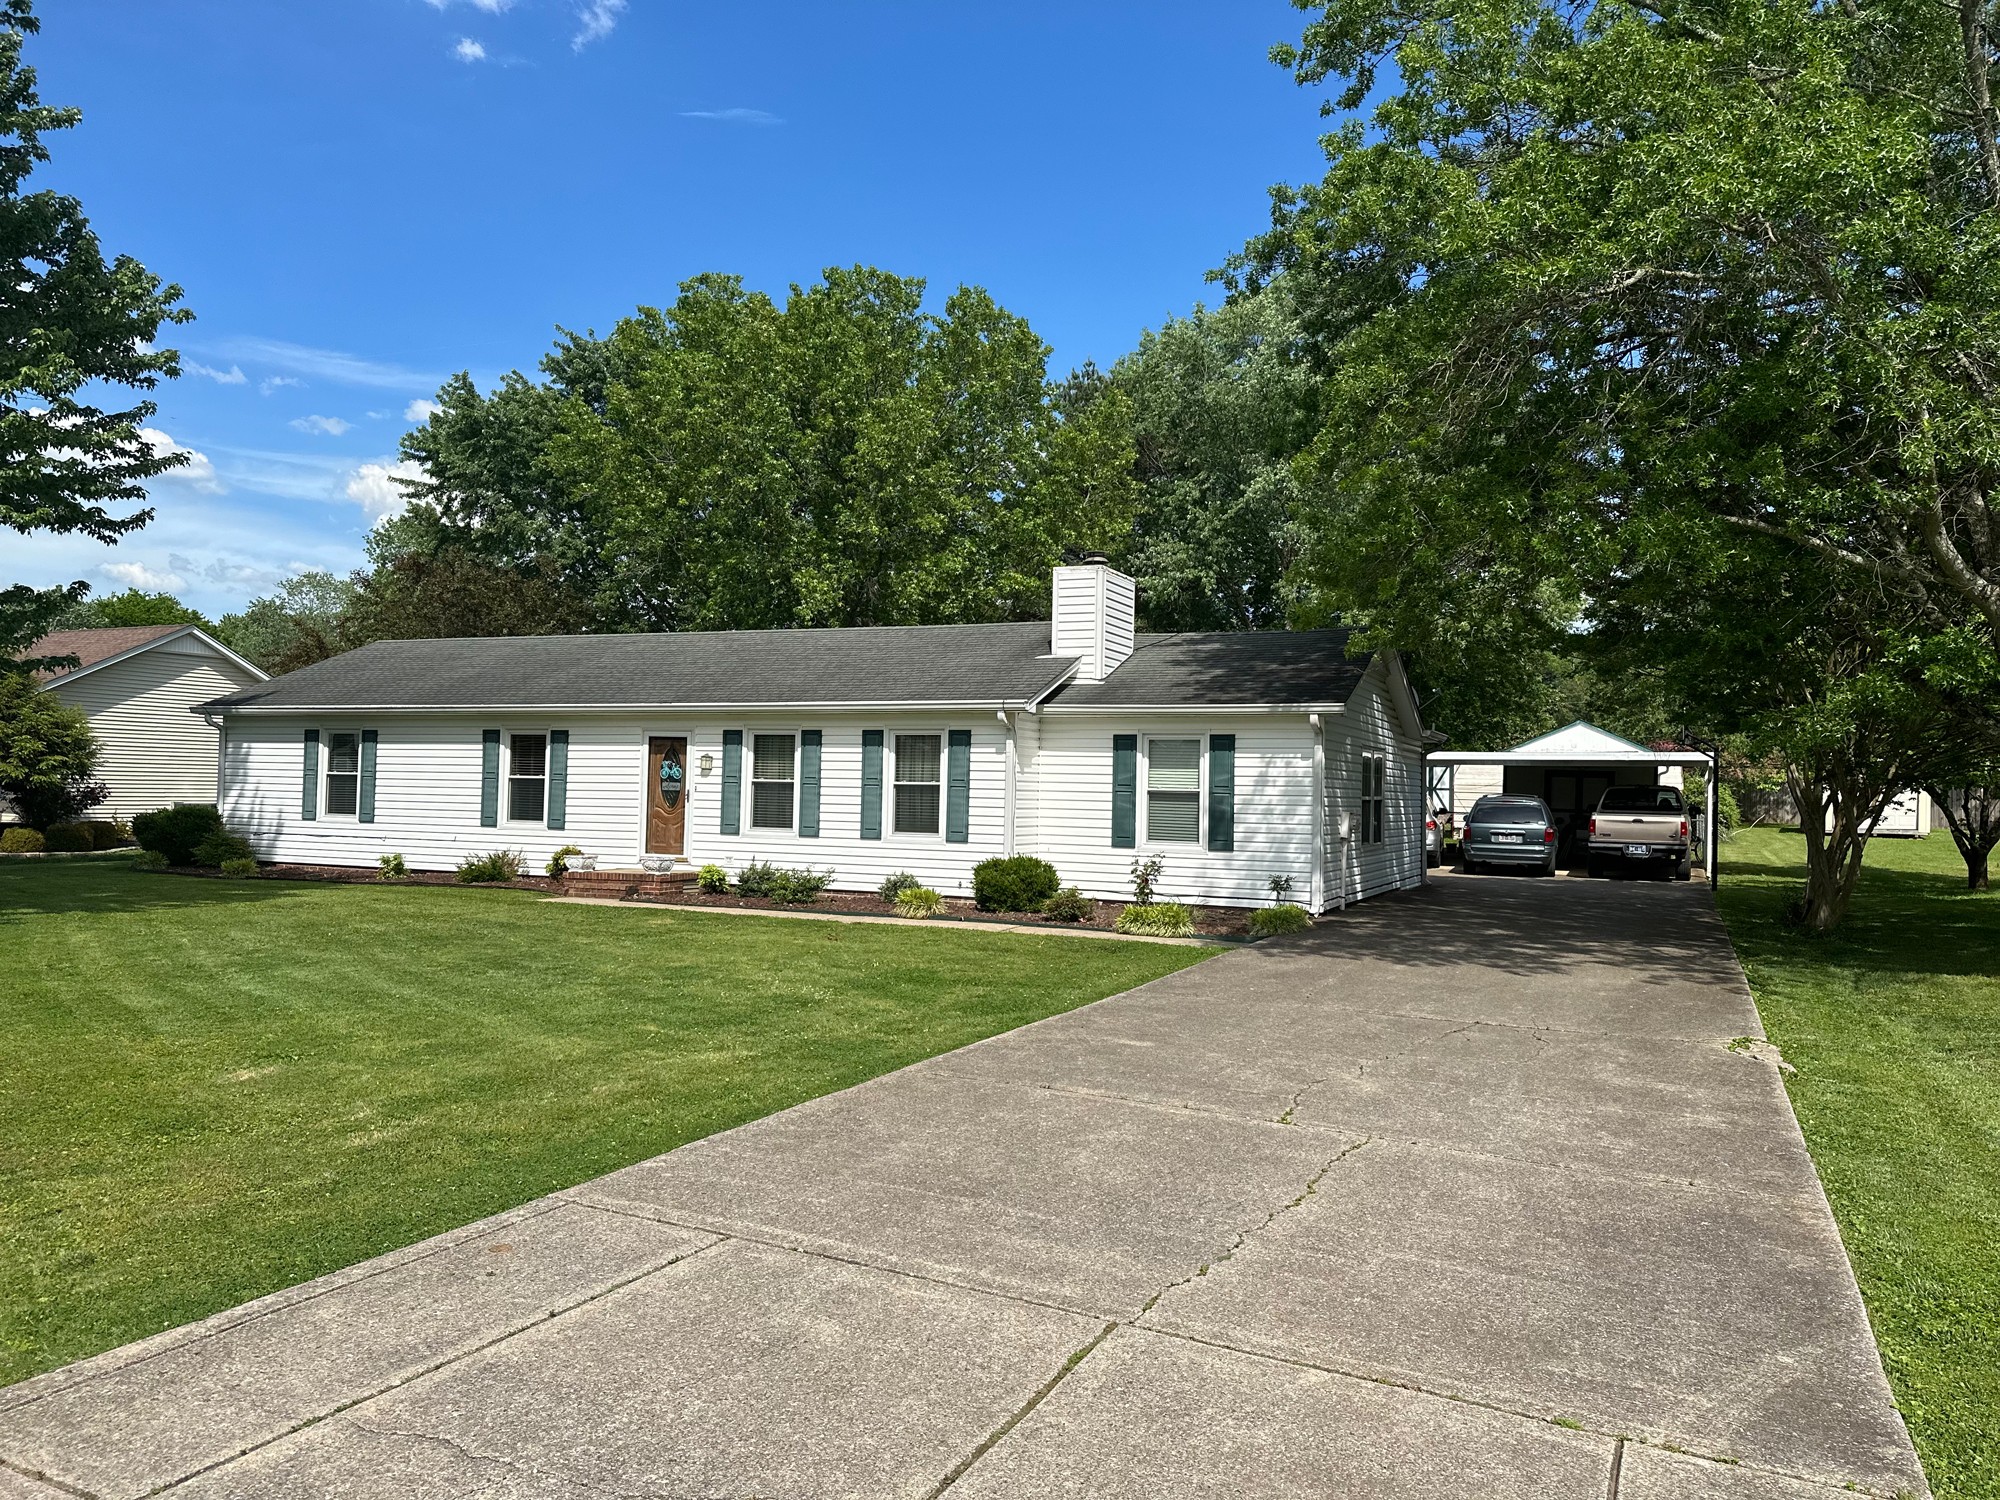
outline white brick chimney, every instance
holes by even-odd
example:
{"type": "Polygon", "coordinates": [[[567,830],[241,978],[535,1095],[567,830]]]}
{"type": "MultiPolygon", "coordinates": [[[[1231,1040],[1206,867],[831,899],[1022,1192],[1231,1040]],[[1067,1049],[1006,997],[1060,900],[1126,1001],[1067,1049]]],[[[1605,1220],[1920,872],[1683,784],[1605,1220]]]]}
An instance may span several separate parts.
{"type": "Polygon", "coordinates": [[[1086,554],[1079,564],[1056,567],[1053,580],[1052,655],[1080,658],[1075,680],[1080,683],[1102,682],[1133,650],[1136,585],[1132,578],[1113,569],[1102,554],[1086,554]]]}

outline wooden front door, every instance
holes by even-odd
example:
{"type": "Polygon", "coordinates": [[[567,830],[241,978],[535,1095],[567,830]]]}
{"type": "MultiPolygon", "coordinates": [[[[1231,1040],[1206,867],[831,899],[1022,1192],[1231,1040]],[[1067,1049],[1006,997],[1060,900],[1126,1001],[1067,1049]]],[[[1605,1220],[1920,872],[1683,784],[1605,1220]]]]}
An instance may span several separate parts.
{"type": "Polygon", "coordinates": [[[651,737],[649,741],[647,795],[646,853],[681,855],[685,853],[687,741],[685,737],[651,737]]]}

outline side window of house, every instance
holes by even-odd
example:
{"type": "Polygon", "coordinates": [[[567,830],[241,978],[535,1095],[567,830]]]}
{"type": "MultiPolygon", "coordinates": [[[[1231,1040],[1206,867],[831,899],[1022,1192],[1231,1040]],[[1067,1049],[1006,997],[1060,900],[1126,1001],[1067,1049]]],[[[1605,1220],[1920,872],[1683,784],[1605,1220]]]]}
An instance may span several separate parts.
{"type": "Polygon", "coordinates": [[[547,736],[543,734],[516,734],[509,737],[508,820],[515,822],[543,822],[545,817],[547,784],[547,736]]]}
{"type": "Polygon", "coordinates": [[[359,803],[360,763],[360,734],[356,731],[330,731],[326,737],[325,811],[328,817],[353,817],[357,815],[359,803]]]}
{"type": "Polygon", "coordinates": [[[1385,840],[1386,758],[1376,754],[1364,754],[1361,763],[1362,780],[1361,791],[1361,842],[1368,844],[1382,844],[1385,840]]]}
{"type": "Polygon", "coordinates": [[[940,831],[941,736],[934,734],[897,734],[895,738],[894,771],[894,831],[903,834],[936,834],[940,831]]]}
{"type": "Polygon", "coordinates": [[[1192,843],[1200,841],[1200,813],[1201,741],[1197,738],[1152,738],[1148,743],[1146,780],[1147,792],[1147,837],[1149,842],[1192,843]]]}
{"type": "Polygon", "coordinates": [[[788,829],[792,828],[795,793],[795,737],[790,734],[758,734],[752,737],[752,827],[760,829],[788,829]]]}

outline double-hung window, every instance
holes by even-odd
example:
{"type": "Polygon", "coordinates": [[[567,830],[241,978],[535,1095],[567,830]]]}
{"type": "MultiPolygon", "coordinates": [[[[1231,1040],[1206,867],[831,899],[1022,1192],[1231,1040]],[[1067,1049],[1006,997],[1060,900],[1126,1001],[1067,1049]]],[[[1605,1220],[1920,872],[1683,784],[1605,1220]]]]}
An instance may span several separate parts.
{"type": "Polygon", "coordinates": [[[360,773],[360,734],[356,731],[330,731],[327,735],[327,769],[325,779],[325,810],[328,817],[356,817],[358,813],[360,773]]]}
{"type": "Polygon", "coordinates": [[[1386,778],[1386,758],[1380,754],[1364,753],[1361,758],[1361,802],[1360,841],[1365,844],[1382,844],[1385,840],[1386,778]]]}
{"type": "Polygon", "coordinates": [[[547,735],[538,733],[532,734],[517,733],[510,735],[507,816],[510,822],[541,823],[545,821],[547,797],[547,735]]]}
{"type": "Polygon", "coordinates": [[[752,828],[788,830],[792,827],[795,796],[795,737],[790,734],[756,733],[752,739],[752,828]]]}
{"type": "Polygon", "coordinates": [[[940,803],[942,760],[940,734],[896,734],[895,739],[894,772],[894,832],[901,834],[938,834],[940,827],[940,803]]]}
{"type": "Polygon", "coordinates": [[[1201,741],[1197,738],[1153,738],[1148,741],[1146,778],[1147,800],[1147,841],[1153,843],[1198,843],[1200,838],[1201,741]]]}

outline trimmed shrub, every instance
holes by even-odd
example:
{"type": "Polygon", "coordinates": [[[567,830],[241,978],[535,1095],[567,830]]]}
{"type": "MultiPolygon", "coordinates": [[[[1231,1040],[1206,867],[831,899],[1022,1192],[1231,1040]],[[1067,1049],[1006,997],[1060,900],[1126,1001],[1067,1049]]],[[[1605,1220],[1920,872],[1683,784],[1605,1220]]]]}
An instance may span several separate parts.
{"type": "Polygon", "coordinates": [[[737,877],[735,887],[739,895],[756,898],[771,898],[781,872],[768,862],[756,861],[744,867],[737,877]]]}
{"type": "Polygon", "coordinates": [[[519,851],[505,849],[482,855],[467,855],[457,868],[457,879],[462,883],[474,884],[510,882],[519,876],[523,856],[519,851]]]}
{"type": "Polygon", "coordinates": [[[224,860],[220,866],[223,875],[237,879],[255,878],[258,873],[258,863],[252,858],[224,860]]]}
{"type": "Polygon", "coordinates": [[[92,820],[77,825],[88,829],[94,850],[106,850],[120,847],[130,842],[129,828],[108,820],[92,820]]]}
{"type": "Polygon", "coordinates": [[[924,919],[938,916],[944,909],[943,899],[936,891],[917,885],[901,888],[893,899],[899,915],[914,919],[924,919]]]}
{"type": "Polygon", "coordinates": [[[0,833],[0,853],[42,853],[46,847],[44,836],[36,830],[22,826],[13,826],[0,833]]]}
{"type": "Polygon", "coordinates": [[[718,864],[704,864],[698,871],[694,882],[701,891],[711,894],[725,894],[729,887],[729,879],[726,870],[718,864]]]}
{"type": "Polygon", "coordinates": [[[196,848],[212,834],[222,831],[223,825],[219,812],[214,805],[187,804],[141,814],[132,819],[132,832],[141,848],[163,854],[170,865],[187,865],[194,862],[196,848]]]}
{"type": "Polygon", "coordinates": [[[1171,902],[1127,906],[1121,911],[1116,924],[1118,932],[1136,935],[1175,937],[1191,936],[1194,930],[1191,912],[1184,904],[1171,902]]]}
{"type": "Polygon", "coordinates": [[[806,905],[815,900],[830,884],[834,872],[830,869],[823,873],[816,872],[808,867],[800,869],[782,869],[777,871],[769,893],[771,899],[785,905],[806,905]]]}
{"type": "Polygon", "coordinates": [[[545,865],[545,873],[550,878],[557,878],[566,873],[568,858],[573,855],[580,855],[584,852],[579,846],[565,845],[554,853],[545,865]]]}
{"type": "Polygon", "coordinates": [[[1274,907],[1255,911],[1249,919],[1249,933],[1255,937],[1265,937],[1304,930],[1312,925],[1310,916],[1303,908],[1294,904],[1281,904],[1274,907]]]}
{"type": "Polygon", "coordinates": [[[395,883],[407,880],[410,874],[404,856],[399,853],[385,853],[378,858],[378,880],[388,883],[395,883]]]}
{"type": "Polygon", "coordinates": [[[886,878],[878,888],[878,895],[881,900],[894,904],[905,890],[923,889],[922,882],[914,874],[907,872],[898,872],[886,878]]]}
{"type": "Polygon", "coordinates": [[[1061,887],[1055,867],[1036,856],[1018,855],[986,859],[973,868],[973,884],[976,903],[982,910],[1008,912],[1039,912],[1061,887]]]}
{"type": "Polygon", "coordinates": [[[1060,888],[1042,907],[1043,914],[1055,920],[1074,923],[1087,920],[1095,913],[1095,902],[1083,896],[1078,888],[1072,886],[1060,888]]]}
{"type": "Polygon", "coordinates": [[[44,832],[45,846],[49,852],[91,852],[94,847],[89,828],[78,824],[58,824],[50,827],[44,832]]]}
{"type": "Polygon", "coordinates": [[[157,872],[167,870],[169,863],[167,856],[162,852],[155,850],[143,850],[133,859],[132,866],[136,871],[157,872]]]}
{"type": "Polygon", "coordinates": [[[193,862],[201,866],[220,867],[233,861],[254,860],[254,851],[248,841],[238,834],[222,829],[211,834],[199,844],[194,852],[193,862]]]}

